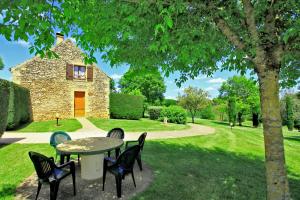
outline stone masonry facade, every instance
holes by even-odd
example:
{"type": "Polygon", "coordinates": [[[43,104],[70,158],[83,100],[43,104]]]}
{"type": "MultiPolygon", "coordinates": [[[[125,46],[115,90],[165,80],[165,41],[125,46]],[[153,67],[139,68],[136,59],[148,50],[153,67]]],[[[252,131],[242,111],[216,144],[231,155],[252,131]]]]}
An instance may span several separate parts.
{"type": "Polygon", "coordinates": [[[95,65],[85,65],[83,62],[83,52],[73,44],[71,40],[65,40],[56,45],[52,50],[60,56],[56,59],[41,58],[37,56],[11,69],[13,77],[13,82],[29,89],[30,93],[32,110],[32,121],[55,120],[57,115],[61,118],[74,118],[74,91],[85,92],[85,117],[109,118],[109,92],[110,78],[95,65]],[[68,64],[90,67],[92,70],[92,81],[75,79],[71,80],[67,80],[66,75],[67,66],[68,64]]]}

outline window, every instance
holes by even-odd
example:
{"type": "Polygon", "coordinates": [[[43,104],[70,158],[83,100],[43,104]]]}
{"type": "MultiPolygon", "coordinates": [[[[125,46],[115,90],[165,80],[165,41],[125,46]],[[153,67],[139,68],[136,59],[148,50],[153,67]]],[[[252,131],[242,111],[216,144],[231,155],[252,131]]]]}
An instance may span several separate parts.
{"type": "Polygon", "coordinates": [[[84,66],[74,66],[74,79],[80,79],[85,80],[86,78],[86,67],[84,66]]]}

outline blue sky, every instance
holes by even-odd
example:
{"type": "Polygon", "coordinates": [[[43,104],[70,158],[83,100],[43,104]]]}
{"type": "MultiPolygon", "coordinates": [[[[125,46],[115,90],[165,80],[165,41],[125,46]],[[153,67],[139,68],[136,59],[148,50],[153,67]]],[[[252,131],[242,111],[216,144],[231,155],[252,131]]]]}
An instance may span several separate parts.
{"type": "MultiPolygon", "coordinates": [[[[175,99],[183,90],[185,88],[189,86],[199,87],[209,92],[211,98],[218,96],[218,89],[224,80],[236,74],[235,72],[224,71],[222,72],[216,72],[213,77],[207,77],[200,75],[193,80],[187,80],[179,89],[175,83],[176,73],[171,75],[168,78],[164,77],[167,88],[165,95],[166,98],[171,98],[175,99]]],[[[0,36],[0,56],[3,60],[5,65],[5,69],[0,71],[0,78],[11,80],[11,74],[9,68],[21,63],[34,56],[30,54],[28,49],[29,43],[22,41],[9,42],[2,36],[0,36]]],[[[117,68],[115,67],[112,68],[109,63],[105,63],[101,58],[99,53],[96,56],[98,62],[97,65],[107,74],[111,77],[117,82],[123,74],[127,71],[129,67],[125,65],[117,68]]]]}

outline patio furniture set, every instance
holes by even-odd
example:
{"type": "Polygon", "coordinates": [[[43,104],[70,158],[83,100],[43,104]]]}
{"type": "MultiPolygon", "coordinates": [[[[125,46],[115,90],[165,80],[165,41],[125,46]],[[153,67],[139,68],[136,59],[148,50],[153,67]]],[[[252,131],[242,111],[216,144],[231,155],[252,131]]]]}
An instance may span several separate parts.
{"type": "Polygon", "coordinates": [[[114,128],[108,132],[107,137],[93,137],[74,140],[66,133],[62,131],[54,132],[51,136],[50,141],[50,145],[54,147],[56,151],[56,158],[46,156],[36,152],[29,152],[29,156],[31,159],[35,168],[38,178],[38,187],[36,197],[35,199],[37,199],[43,183],[48,183],[50,186],[50,200],[56,200],[59,185],[62,180],[70,175],[72,176],[73,186],[73,192],[76,196],[75,162],[70,160],[72,155],[78,155],[78,163],[81,168],[81,178],[87,180],[93,180],[102,178],[103,182],[102,189],[104,192],[105,185],[106,173],[109,172],[115,176],[116,184],[117,196],[121,198],[121,191],[122,179],[124,179],[126,175],[131,174],[135,188],[136,186],[133,169],[136,160],[140,170],[142,170],[141,154],[147,134],[146,132],[140,135],[137,141],[127,141],[123,152],[121,152],[121,147],[124,143],[124,131],[120,128],[114,128]],[[55,162],[60,155],[60,161],[58,166],[55,162]],[[112,157],[112,151],[114,151],[114,155],[112,157]]]}

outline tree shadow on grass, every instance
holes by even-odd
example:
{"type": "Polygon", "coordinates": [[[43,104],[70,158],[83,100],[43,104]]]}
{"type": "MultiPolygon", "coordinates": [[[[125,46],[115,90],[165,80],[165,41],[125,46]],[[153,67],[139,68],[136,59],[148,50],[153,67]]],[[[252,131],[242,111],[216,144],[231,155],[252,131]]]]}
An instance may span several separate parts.
{"type": "MultiPolygon", "coordinates": [[[[135,199],[151,199],[154,197],[157,199],[195,199],[199,200],[204,199],[226,199],[251,200],[266,199],[265,166],[263,160],[250,156],[236,154],[222,149],[207,149],[196,146],[184,144],[175,144],[167,142],[147,142],[143,155],[143,159],[154,169],[155,179],[151,187],[135,199]]],[[[300,199],[299,188],[300,182],[300,178],[290,179],[291,192],[294,199],[300,199]]]]}
{"type": "Polygon", "coordinates": [[[286,140],[295,141],[297,142],[300,142],[300,136],[287,136],[283,138],[286,140]]]}
{"type": "Polygon", "coordinates": [[[16,186],[12,184],[3,184],[1,185],[0,186],[0,197],[1,197],[0,199],[7,199],[11,198],[14,194],[16,189],[16,186]]]}

